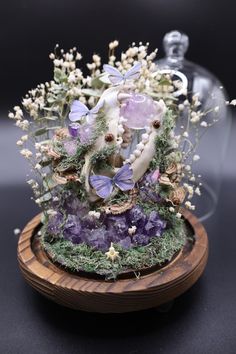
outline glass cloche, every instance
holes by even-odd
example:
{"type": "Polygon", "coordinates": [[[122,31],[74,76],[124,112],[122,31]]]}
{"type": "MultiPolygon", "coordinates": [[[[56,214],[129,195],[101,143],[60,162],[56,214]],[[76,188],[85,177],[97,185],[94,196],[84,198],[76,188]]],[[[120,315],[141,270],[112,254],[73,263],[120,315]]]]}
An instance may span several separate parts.
{"type": "MultiPolygon", "coordinates": [[[[192,166],[194,172],[197,177],[201,178],[201,197],[194,196],[194,203],[196,206],[196,214],[202,221],[205,220],[213,214],[217,204],[221,181],[221,175],[231,122],[230,112],[225,103],[227,95],[220,81],[209,71],[197,64],[189,61],[185,59],[185,55],[188,49],[189,43],[189,39],[187,35],[178,31],[171,31],[164,36],[163,43],[165,53],[165,57],[156,62],[161,73],[169,74],[182,84],[176,87],[175,96],[179,103],[179,117],[177,126],[180,131],[188,124],[189,119],[202,119],[200,128],[197,134],[197,155],[195,156],[200,157],[198,162],[192,166]],[[207,114],[201,114],[203,116],[189,117],[188,102],[195,102],[196,107],[202,112],[210,112],[207,114]],[[183,94],[187,89],[189,93],[187,99],[183,94]],[[212,126],[208,131],[207,126],[212,126]]],[[[189,141],[196,141],[196,134],[194,138],[190,132],[189,141]]],[[[192,147],[186,146],[186,150],[192,147]]]]}

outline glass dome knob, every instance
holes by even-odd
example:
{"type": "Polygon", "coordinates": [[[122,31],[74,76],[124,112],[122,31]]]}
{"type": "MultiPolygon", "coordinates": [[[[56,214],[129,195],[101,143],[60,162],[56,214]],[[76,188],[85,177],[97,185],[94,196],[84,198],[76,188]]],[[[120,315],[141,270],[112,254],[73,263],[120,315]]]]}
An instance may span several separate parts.
{"type": "Polygon", "coordinates": [[[184,57],[185,54],[188,49],[189,43],[189,39],[187,35],[178,31],[171,31],[164,36],[163,43],[167,61],[170,66],[174,65],[175,66],[179,64],[183,61],[184,57]]]}

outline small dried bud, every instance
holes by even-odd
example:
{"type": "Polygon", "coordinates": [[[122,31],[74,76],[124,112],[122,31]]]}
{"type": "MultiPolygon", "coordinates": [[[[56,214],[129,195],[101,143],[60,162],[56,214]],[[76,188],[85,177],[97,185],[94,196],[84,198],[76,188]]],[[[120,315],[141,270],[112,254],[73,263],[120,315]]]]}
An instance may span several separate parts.
{"type": "Polygon", "coordinates": [[[106,142],[110,142],[114,141],[114,135],[111,133],[107,133],[105,136],[105,140],[106,142]]]}

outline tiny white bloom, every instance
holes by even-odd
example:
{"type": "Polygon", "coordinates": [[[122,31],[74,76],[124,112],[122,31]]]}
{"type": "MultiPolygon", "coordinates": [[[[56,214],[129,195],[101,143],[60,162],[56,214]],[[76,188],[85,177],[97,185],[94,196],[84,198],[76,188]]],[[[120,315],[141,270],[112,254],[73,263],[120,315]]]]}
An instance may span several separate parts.
{"type": "Polygon", "coordinates": [[[169,211],[173,213],[175,212],[175,211],[174,207],[169,207],[169,211]]]}
{"type": "Polygon", "coordinates": [[[200,196],[201,194],[201,192],[198,186],[195,190],[195,193],[200,196]]]}
{"type": "Polygon", "coordinates": [[[40,170],[42,167],[38,162],[35,166],[36,171],[37,170],[40,170]]]}
{"type": "Polygon", "coordinates": [[[39,152],[38,151],[35,155],[37,159],[42,157],[42,154],[39,152]]]}
{"type": "Polygon", "coordinates": [[[14,113],[10,112],[8,115],[8,116],[10,119],[14,119],[15,117],[14,113]]]}
{"type": "Polygon", "coordinates": [[[137,228],[134,224],[132,227],[128,228],[128,232],[130,236],[131,235],[135,234],[135,233],[137,229],[137,228]]]}
{"type": "Polygon", "coordinates": [[[20,234],[21,230],[19,228],[15,228],[14,231],[15,236],[16,235],[20,234]]]}
{"type": "Polygon", "coordinates": [[[208,125],[206,121],[203,121],[199,124],[203,127],[207,127],[208,125]]]}
{"type": "Polygon", "coordinates": [[[193,161],[198,161],[200,158],[200,156],[196,154],[193,156],[193,161]]]}
{"type": "Polygon", "coordinates": [[[96,218],[97,219],[101,218],[100,217],[101,213],[96,211],[91,210],[90,212],[89,210],[89,214],[88,212],[89,216],[96,218]]]}
{"type": "Polygon", "coordinates": [[[236,106],[236,99],[232,99],[234,100],[231,100],[230,105],[236,106]]]}
{"type": "Polygon", "coordinates": [[[182,214],[178,212],[177,214],[176,212],[176,217],[180,219],[182,215],[180,215],[182,214]]]}
{"type": "Polygon", "coordinates": [[[50,59],[54,60],[55,58],[55,57],[54,53],[50,53],[49,56],[50,59]]]}
{"type": "Polygon", "coordinates": [[[54,62],[53,62],[56,67],[58,67],[62,65],[63,64],[63,60],[55,59],[54,62]]]}
{"type": "Polygon", "coordinates": [[[23,156],[28,159],[32,156],[32,152],[30,150],[26,149],[22,149],[20,152],[22,156],[23,156]]]}
{"type": "Polygon", "coordinates": [[[24,142],[28,140],[28,135],[25,135],[21,137],[21,140],[24,142]]]}
{"type": "Polygon", "coordinates": [[[16,143],[17,146],[22,146],[23,145],[23,141],[22,140],[18,140],[16,143]]]}
{"type": "Polygon", "coordinates": [[[183,136],[187,138],[188,136],[189,138],[189,135],[187,131],[186,130],[183,134],[183,136]]]}

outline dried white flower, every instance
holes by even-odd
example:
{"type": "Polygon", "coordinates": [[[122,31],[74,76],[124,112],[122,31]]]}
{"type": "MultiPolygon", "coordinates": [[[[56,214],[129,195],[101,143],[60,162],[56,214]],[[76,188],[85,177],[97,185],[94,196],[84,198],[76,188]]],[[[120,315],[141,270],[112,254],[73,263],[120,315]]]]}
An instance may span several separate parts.
{"type": "Polygon", "coordinates": [[[32,152],[28,149],[22,149],[20,152],[22,156],[23,156],[28,159],[32,156],[32,152]]]}
{"type": "Polygon", "coordinates": [[[74,59],[79,60],[83,59],[82,58],[82,55],[78,52],[77,51],[76,58],[74,59]]]}
{"type": "Polygon", "coordinates": [[[57,215],[57,211],[56,211],[52,209],[48,209],[46,212],[49,216],[53,216],[57,215]]]}
{"type": "Polygon", "coordinates": [[[54,53],[50,53],[49,56],[50,59],[54,60],[55,58],[55,57],[54,53]]]}
{"type": "Polygon", "coordinates": [[[110,247],[108,252],[105,253],[107,257],[107,259],[111,259],[111,261],[113,261],[117,258],[119,257],[119,252],[115,250],[114,245],[113,247],[113,243],[111,243],[110,247]]]}
{"type": "Polygon", "coordinates": [[[137,229],[137,228],[134,224],[132,227],[128,228],[128,231],[129,235],[134,235],[137,229]]]}
{"type": "Polygon", "coordinates": [[[21,140],[24,142],[28,140],[28,135],[25,135],[21,137],[21,140]]]}
{"type": "Polygon", "coordinates": [[[15,117],[14,113],[10,112],[8,115],[8,116],[10,119],[14,119],[15,117]]]}
{"type": "Polygon", "coordinates": [[[235,99],[231,100],[232,101],[228,104],[235,106],[236,106],[236,99],[235,99]]]}
{"type": "Polygon", "coordinates": [[[186,171],[190,171],[191,170],[191,166],[190,165],[186,165],[185,168],[186,171]]]}
{"type": "Polygon", "coordinates": [[[191,204],[191,202],[190,201],[186,201],[185,204],[186,208],[191,210],[195,210],[195,206],[191,204]]]}
{"type": "Polygon", "coordinates": [[[199,124],[203,127],[207,127],[208,125],[209,124],[205,121],[203,121],[199,124]]]}
{"type": "Polygon", "coordinates": [[[102,213],[98,212],[91,210],[93,211],[89,211],[88,215],[97,219],[99,219],[101,214],[102,213]]]}
{"type": "Polygon", "coordinates": [[[62,66],[63,64],[63,60],[62,59],[58,60],[60,59],[55,59],[53,62],[56,67],[62,66]]]}
{"type": "Polygon", "coordinates": [[[37,163],[34,168],[37,170],[41,170],[42,168],[42,166],[38,163],[37,163]]]}
{"type": "Polygon", "coordinates": [[[193,156],[193,161],[198,161],[200,158],[200,156],[196,154],[193,156]]]}
{"type": "Polygon", "coordinates": [[[13,232],[14,232],[14,235],[16,235],[20,234],[21,230],[19,228],[15,228],[13,232]]]}

